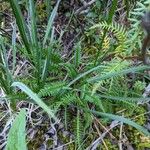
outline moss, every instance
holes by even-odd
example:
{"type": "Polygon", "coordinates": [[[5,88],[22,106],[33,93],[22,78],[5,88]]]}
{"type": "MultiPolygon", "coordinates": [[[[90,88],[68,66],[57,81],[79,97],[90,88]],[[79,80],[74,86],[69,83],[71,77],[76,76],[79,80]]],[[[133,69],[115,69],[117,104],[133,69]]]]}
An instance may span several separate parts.
{"type": "Polygon", "coordinates": [[[75,150],[75,145],[76,144],[72,143],[67,146],[67,150],[75,150]]]}
{"type": "Polygon", "coordinates": [[[51,147],[53,144],[53,139],[48,139],[47,142],[47,147],[51,147]]]}
{"type": "Polygon", "coordinates": [[[70,137],[66,136],[60,131],[59,133],[58,131],[58,138],[62,141],[60,142],[66,143],[70,142],[70,137]]]}
{"type": "Polygon", "coordinates": [[[8,10],[10,6],[8,2],[1,2],[0,8],[1,12],[7,11],[8,10]]]}
{"type": "Polygon", "coordinates": [[[37,138],[33,138],[33,139],[29,141],[27,147],[28,145],[28,149],[33,150],[35,150],[39,148],[44,141],[44,135],[43,137],[44,133],[43,135],[43,130],[39,130],[36,135],[35,137],[37,138]]]}
{"type": "MultiPolygon", "coordinates": [[[[59,131],[58,134],[58,139],[64,144],[69,143],[71,140],[69,135],[66,135],[62,133],[64,131],[59,131]]],[[[75,148],[75,143],[73,143],[75,142],[71,143],[66,146],[67,150],[74,150],[75,148]]]]}
{"type": "MultiPolygon", "coordinates": [[[[104,139],[104,141],[106,145],[109,150],[119,150],[118,145],[113,144],[110,140],[111,139],[104,139]]],[[[105,146],[104,145],[103,143],[101,146],[101,150],[106,150],[105,146]]]]}
{"type": "Polygon", "coordinates": [[[84,146],[85,148],[89,146],[89,144],[90,146],[93,141],[93,139],[97,139],[98,138],[97,133],[93,132],[94,133],[88,133],[90,134],[86,135],[84,140],[85,140],[84,146]]]}
{"type": "MultiPolygon", "coordinates": [[[[143,134],[133,127],[128,125],[125,125],[124,127],[124,131],[129,141],[133,146],[135,149],[139,149],[138,148],[141,143],[143,143],[141,137],[146,137],[143,134]]],[[[124,114],[125,116],[129,116],[127,117],[132,119],[131,120],[135,121],[138,124],[142,126],[146,124],[146,116],[142,115],[142,114],[146,113],[146,109],[144,107],[140,106],[141,107],[138,107],[132,111],[125,111],[124,114]]],[[[118,127],[115,131],[114,135],[119,135],[119,130],[118,127]]]]}
{"type": "Polygon", "coordinates": [[[36,9],[37,9],[37,13],[40,21],[42,22],[46,20],[44,19],[47,19],[46,6],[46,4],[44,2],[42,3],[37,4],[36,9]]]}
{"type": "Polygon", "coordinates": [[[3,13],[7,12],[8,14],[10,11],[10,6],[8,2],[1,2],[0,9],[0,27],[3,28],[5,27],[7,23],[6,18],[6,17],[3,13]],[[2,12],[2,13],[1,14],[1,12],[2,12]]]}

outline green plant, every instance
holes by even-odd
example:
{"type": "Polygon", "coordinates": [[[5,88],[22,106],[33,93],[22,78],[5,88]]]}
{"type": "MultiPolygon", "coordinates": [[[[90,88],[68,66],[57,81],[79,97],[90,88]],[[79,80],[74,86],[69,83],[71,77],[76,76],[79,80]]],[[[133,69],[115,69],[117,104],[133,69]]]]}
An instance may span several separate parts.
{"type": "Polygon", "coordinates": [[[6,150],[19,150],[19,149],[23,150],[27,150],[26,141],[26,135],[25,131],[26,121],[26,113],[25,109],[22,109],[17,116],[14,121],[11,128],[10,129],[8,136],[6,148],[6,150]]]}
{"type": "MultiPolygon", "coordinates": [[[[61,42],[62,34],[67,30],[61,32],[59,38],[55,33],[54,21],[56,16],[60,0],[57,1],[53,11],[49,1],[46,0],[48,23],[41,29],[44,33],[39,34],[38,17],[36,7],[37,3],[32,0],[25,2],[25,6],[28,11],[28,21],[24,20],[20,5],[16,0],[11,0],[10,3],[20,34],[21,40],[17,41],[16,34],[16,25],[13,26],[13,33],[11,47],[13,50],[13,64],[9,66],[9,61],[6,56],[10,41],[0,37],[1,52],[0,63],[1,68],[0,73],[2,77],[0,84],[6,95],[9,100],[14,100],[14,106],[19,99],[22,99],[28,101],[32,101],[41,107],[54,121],[59,122],[55,115],[58,111],[58,116],[65,125],[65,129],[69,130],[75,135],[74,138],[76,149],[86,149],[86,146],[90,146],[86,142],[86,136],[91,134],[93,135],[91,141],[99,136],[95,131],[93,124],[95,125],[95,119],[99,120],[106,125],[110,124],[110,120],[116,120],[122,124],[126,124],[133,127],[146,135],[150,135],[148,131],[131,118],[135,109],[141,109],[137,102],[150,100],[147,98],[141,98],[142,91],[146,85],[141,81],[145,70],[149,70],[150,66],[144,66],[140,65],[136,66],[132,65],[132,60],[126,60],[126,57],[131,56],[133,51],[139,47],[137,44],[141,38],[140,36],[141,32],[136,33],[136,39],[133,34],[133,28],[126,28],[115,21],[114,18],[118,4],[116,0],[113,0],[108,12],[107,19],[97,24],[94,23],[87,33],[92,40],[87,44],[83,37],[77,41],[74,45],[72,53],[64,59],[62,59],[60,50],[61,46],[61,42]],[[13,75],[17,61],[16,62],[17,53],[30,62],[30,70],[29,75],[13,77],[13,75]],[[89,48],[89,46],[95,50],[93,55],[88,55],[84,53],[83,48],[89,48]],[[132,76],[134,76],[134,80],[131,80],[132,76]],[[132,47],[133,42],[135,47],[132,47]],[[51,14],[48,13],[52,10],[51,14]]],[[[123,1],[127,8],[129,8],[128,4],[133,2],[123,1]]],[[[103,5],[108,3],[108,1],[99,2],[103,5]]],[[[72,14],[67,27],[68,27],[74,14],[72,14]]],[[[100,125],[97,130],[103,131],[100,125]]],[[[134,20],[132,15],[130,20],[134,20]]],[[[10,134],[10,138],[12,138],[13,134],[10,134]]],[[[100,18],[104,18],[102,15],[100,18]]]]}
{"type": "Polygon", "coordinates": [[[131,24],[131,25],[128,32],[128,36],[130,40],[129,39],[128,43],[130,46],[128,50],[128,54],[134,53],[132,54],[137,53],[135,54],[139,53],[139,49],[141,46],[141,44],[143,32],[140,27],[141,21],[140,19],[143,15],[146,10],[147,12],[150,2],[149,0],[141,0],[137,2],[134,9],[131,12],[130,10],[129,16],[129,20],[131,24]]]}
{"type": "Polygon", "coordinates": [[[34,76],[37,81],[37,92],[45,83],[45,81],[49,72],[49,68],[51,65],[50,58],[53,52],[54,34],[53,22],[56,15],[60,0],[58,1],[49,18],[47,26],[45,32],[44,39],[42,40],[41,41],[38,37],[37,27],[36,22],[37,22],[37,18],[35,10],[35,5],[33,0],[29,0],[28,5],[29,17],[30,21],[28,25],[26,23],[21,12],[19,5],[16,0],[11,0],[10,3],[12,9],[15,17],[16,18],[16,22],[20,32],[21,37],[25,47],[26,51],[23,51],[24,55],[26,55],[28,59],[32,62],[36,69],[35,68],[34,76]],[[26,27],[28,26],[31,28],[30,29],[26,27]]]}
{"type": "Polygon", "coordinates": [[[7,56],[6,48],[5,48],[7,44],[6,43],[5,39],[0,36],[0,77],[1,75],[0,85],[3,89],[4,91],[7,95],[12,94],[12,91],[11,84],[13,81],[13,77],[9,68],[9,66],[7,56]]]}
{"type": "MultiPolygon", "coordinates": [[[[116,23],[109,24],[106,22],[101,22],[103,23],[96,24],[89,29],[94,30],[96,28],[100,28],[105,31],[106,29],[108,33],[109,32],[114,33],[115,38],[116,36],[117,42],[115,49],[113,53],[117,54],[116,55],[120,54],[123,55],[125,50],[127,49],[127,33],[124,27],[116,23]]],[[[111,47],[113,45],[115,45],[115,43],[110,41],[110,43],[112,43],[111,47]]],[[[103,44],[107,46],[106,47],[109,47],[105,44],[103,44]]],[[[103,48],[106,49],[104,46],[103,48]]]]}
{"type": "Polygon", "coordinates": [[[54,119],[55,119],[56,122],[57,119],[53,113],[51,109],[50,111],[50,109],[38,96],[25,85],[22,83],[18,82],[14,82],[12,85],[12,86],[20,88],[23,92],[24,92],[32,99],[37,103],[35,104],[38,104],[42,109],[48,113],[48,115],[54,119]]]}

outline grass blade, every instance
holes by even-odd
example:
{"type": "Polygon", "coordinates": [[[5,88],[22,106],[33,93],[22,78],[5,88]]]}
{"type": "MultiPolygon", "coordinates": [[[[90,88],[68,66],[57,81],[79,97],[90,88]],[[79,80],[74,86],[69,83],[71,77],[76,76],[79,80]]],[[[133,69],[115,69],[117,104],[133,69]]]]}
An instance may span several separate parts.
{"type": "Polygon", "coordinates": [[[84,110],[92,113],[98,116],[104,117],[109,119],[112,120],[116,120],[122,122],[131,126],[135,128],[144,134],[148,136],[150,136],[150,134],[147,129],[139,125],[133,121],[132,121],[129,119],[127,119],[121,116],[115,115],[112,114],[99,112],[97,111],[84,109],[84,110]]]}
{"type": "Polygon", "coordinates": [[[58,0],[56,5],[52,12],[50,17],[48,23],[46,31],[43,42],[43,47],[45,45],[48,38],[51,30],[52,28],[53,22],[56,15],[57,11],[60,1],[61,0],[58,0]]]}
{"type": "Polygon", "coordinates": [[[12,85],[12,86],[17,87],[27,94],[30,98],[34,100],[36,104],[37,103],[45,112],[47,112],[49,116],[51,116],[54,120],[58,120],[57,119],[51,109],[40,99],[36,93],[35,93],[24,84],[20,82],[14,82],[12,85]]]}
{"type": "Polygon", "coordinates": [[[16,0],[11,0],[9,1],[13,12],[16,19],[16,22],[20,32],[22,39],[28,53],[30,54],[31,53],[30,48],[29,41],[28,40],[29,36],[27,36],[26,28],[27,30],[25,22],[26,21],[22,18],[24,18],[21,12],[20,8],[18,4],[18,1],[16,0]]]}
{"type": "Polygon", "coordinates": [[[3,39],[2,40],[0,36],[0,71],[1,79],[0,83],[2,87],[8,95],[9,94],[12,92],[11,87],[12,86],[10,86],[13,81],[13,79],[12,75],[10,71],[7,57],[6,50],[3,39]]]}
{"type": "Polygon", "coordinates": [[[36,11],[35,6],[33,0],[29,0],[29,10],[31,25],[31,38],[32,44],[34,47],[38,47],[38,41],[37,34],[36,19],[36,14],[35,9],[36,11]]]}
{"type": "Polygon", "coordinates": [[[15,69],[16,61],[16,35],[17,37],[16,32],[17,32],[16,29],[16,21],[12,26],[13,30],[12,35],[12,47],[13,59],[13,63],[12,67],[13,65],[12,69],[12,73],[14,73],[15,69]]]}
{"type": "Polygon", "coordinates": [[[30,34],[32,45],[32,50],[34,61],[37,71],[35,74],[37,81],[38,86],[40,89],[41,85],[40,81],[41,75],[41,60],[42,62],[41,58],[42,60],[41,55],[42,57],[41,51],[42,51],[39,46],[38,43],[37,31],[36,20],[36,13],[35,9],[36,11],[35,5],[33,0],[29,0],[29,13],[31,25],[30,34]]]}
{"type": "Polygon", "coordinates": [[[148,66],[137,66],[139,67],[134,67],[127,69],[123,70],[110,73],[109,73],[105,75],[93,77],[87,80],[89,82],[94,82],[98,81],[103,80],[114,77],[121,75],[124,75],[132,72],[136,72],[150,69],[150,67],[148,66]]]}
{"type": "Polygon", "coordinates": [[[118,0],[113,0],[110,11],[109,12],[108,17],[108,21],[107,19],[108,24],[112,23],[113,18],[113,14],[114,15],[117,8],[118,0]]]}
{"type": "Polygon", "coordinates": [[[128,101],[136,103],[144,102],[145,103],[149,101],[150,101],[150,98],[138,97],[137,98],[133,97],[125,97],[111,96],[98,94],[99,97],[112,100],[117,101],[128,101]]]}
{"type": "Polygon", "coordinates": [[[54,35],[54,28],[52,28],[52,32],[50,41],[51,45],[47,48],[47,53],[44,65],[42,75],[42,81],[44,82],[46,77],[48,73],[48,70],[50,69],[48,69],[51,63],[50,60],[50,56],[52,52],[52,47],[54,35]]]}
{"type": "Polygon", "coordinates": [[[25,138],[26,139],[25,129],[26,123],[26,113],[25,109],[22,109],[19,113],[17,117],[16,117],[14,122],[13,123],[12,127],[11,127],[9,132],[8,134],[8,138],[6,148],[6,150],[27,150],[26,142],[25,138]]]}
{"type": "Polygon", "coordinates": [[[71,86],[73,84],[80,79],[89,74],[92,73],[92,72],[97,70],[100,69],[104,68],[106,66],[100,66],[102,65],[98,66],[97,66],[81,74],[68,84],[67,87],[71,86]]]}
{"type": "Polygon", "coordinates": [[[75,66],[78,67],[80,63],[81,59],[81,42],[77,43],[77,45],[75,47],[75,66]]]}

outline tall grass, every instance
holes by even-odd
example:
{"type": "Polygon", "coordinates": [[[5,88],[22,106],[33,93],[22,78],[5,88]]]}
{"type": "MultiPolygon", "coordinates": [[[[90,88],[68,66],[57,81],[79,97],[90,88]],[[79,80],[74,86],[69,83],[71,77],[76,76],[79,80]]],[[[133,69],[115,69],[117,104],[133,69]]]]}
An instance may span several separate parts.
{"type": "Polygon", "coordinates": [[[10,3],[11,7],[13,11],[14,17],[15,15],[17,25],[23,42],[26,49],[26,50],[24,53],[31,62],[32,62],[36,69],[34,75],[37,81],[38,88],[37,90],[41,88],[45,83],[44,83],[48,73],[51,70],[47,69],[50,67],[50,57],[53,46],[53,42],[54,32],[53,23],[56,16],[58,7],[60,2],[60,0],[57,1],[56,5],[50,15],[47,26],[44,32],[45,32],[44,39],[42,39],[38,38],[37,21],[37,13],[35,7],[34,1],[33,0],[29,0],[28,2],[29,20],[28,25],[25,21],[23,16],[21,12],[21,9],[17,1],[15,0],[11,0],[10,3]]]}

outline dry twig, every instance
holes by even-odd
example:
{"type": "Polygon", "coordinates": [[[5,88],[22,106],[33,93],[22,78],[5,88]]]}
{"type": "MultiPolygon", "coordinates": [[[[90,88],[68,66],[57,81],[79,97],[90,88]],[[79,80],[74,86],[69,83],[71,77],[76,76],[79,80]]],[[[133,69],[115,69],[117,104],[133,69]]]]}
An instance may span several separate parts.
{"type": "Polygon", "coordinates": [[[88,150],[96,150],[98,146],[101,142],[104,137],[105,137],[108,132],[109,134],[110,129],[111,130],[120,124],[118,121],[113,121],[111,124],[109,130],[108,128],[106,132],[105,132],[97,139],[87,148],[85,149],[88,150]]]}
{"type": "Polygon", "coordinates": [[[84,1],[84,5],[77,10],[76,10],[75,14],[77,15],[81,13],[82,11],[86,9],[90,6],[95,2],[97,1],[95,0],[91,0],[90,2],[86,3],[84,1]]]}

